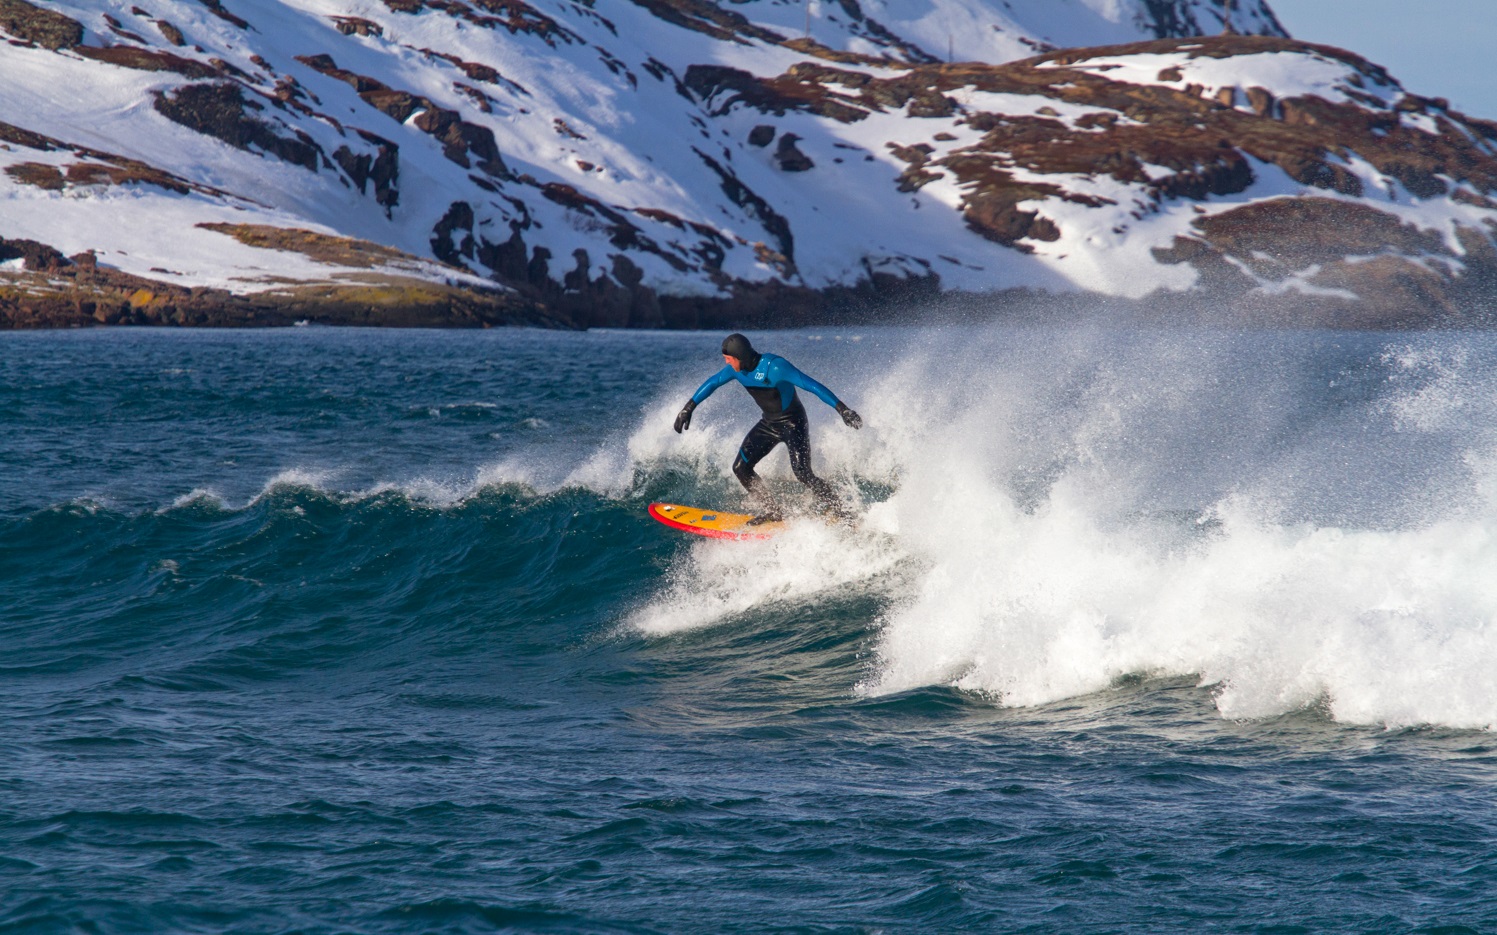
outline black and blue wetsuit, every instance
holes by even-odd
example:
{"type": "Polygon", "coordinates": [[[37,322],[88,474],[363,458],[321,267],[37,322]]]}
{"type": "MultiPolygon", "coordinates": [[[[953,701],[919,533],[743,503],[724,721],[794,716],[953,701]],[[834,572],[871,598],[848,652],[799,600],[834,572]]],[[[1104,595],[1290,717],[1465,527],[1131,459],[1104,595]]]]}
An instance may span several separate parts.
{"type": "Polygon", "coordinates": [[[797,388],[806,390],[840,412],[845,408],[831,391],[783,358],[773,354],[757,354],[757,361],[742,360],[745,370],[738,371],[727,365],[703,382],[691,398],[691,406],[701,403],[718,388],[734,380],[745,387],[763,411],[763,416],[744,438],[733,464],[733,472],[747,490],[763,497],[762,482],[753,467],[781,443],[786,444],[794,477],[811,489],[819,505],[825,508],[835,508],[838,502],[830,484],[815,475],[812,469],[807,414],[796,393],[797,388]]]}

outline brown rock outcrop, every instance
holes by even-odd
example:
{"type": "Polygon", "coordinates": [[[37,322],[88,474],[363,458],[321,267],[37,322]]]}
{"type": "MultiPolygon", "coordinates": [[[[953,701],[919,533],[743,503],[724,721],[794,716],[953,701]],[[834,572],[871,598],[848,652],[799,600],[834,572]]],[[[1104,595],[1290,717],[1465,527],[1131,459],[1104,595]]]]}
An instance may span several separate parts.
{"type": "MultiPolygon", "coordinates": [[[[0,330],[121,325],[166,325],[220,327],[284,326],[299,322],[334,325],[374,325],[416,327],[486,327],[496,325],[533,325],[571,328],[575,324],[503,289],[485,289],[378,271],[330,282],[296,284],[241,296],[217,289],[187,288],[98,266],[92,254],[82,254],[70,261],[54,248],[33,241],[0,239],[0,260],[24,258],[25,273],[0,272],[0,330]]],[[[315,259],[348,267],[370,269],[394,261],[420,262],[379,245],[302,231],[250,226],[210,225],[252,246],[300,252],[315,259]]]]}
{"type": "MultiPolygon", "coordinates": [[[[1334,196],[1365,197],[1367,184],[1350,166],[1363,159],[1388,183],[1418,200],[1448,196],[1467,204],[1497,205],[1497,126],[1452,112],[1446,102],[1402,93],[1383,69],[1349,52],[1276,37],[1225,36],[1062,51],[996,67],[972,63],[918,65],[890,78],[818,63],[803,63],[772,79],[718,66],[690,70],[686,84],[718,114],[742,107],[777,115],[800,111],[848,123],[900,108],[940,115],[943,102],[964,91],[1043,96],[1090,112],[1066,121],[1050,106],[1027,115],[962,108],[961,123],[983,134],[978,142],[952,147],[949,132],[926,142],[889,143],[889,150],[909,167],[898,178],[898,188],[909,193],[949,175],[963,193],[961,208],[969,228],[994,242],[1025,252],[1063,235],[1059,225],[1045,214],[1045,201],[1060,200],[1103,208],[1109,201],[1070,191],[1070,179],[1106,175],[1132,188],[1161,210],[1171,202],[1209,200],[1243,193],[1256,181],[1260,165],[1276,166],[1295,182],[1334,196]],[[1280,98],[1260,86],[1206,90],[1186,84],[1180,67],[1163,70],[1157,84],[1117,81],[1088,63],[1132,55],[1174,53],[1190,60],[1266,53],[1301,54],[1347,66],[1342,100],[1308,96],[1280,98]]],[[[1202,286],[1220,296],[1237,296],[1293,279],[1317,291],[1314,301],[1337,302],[1337,294],[1358,296],[1363,311],[1334,318],[1359,324],[1452,319],[1494,297],[1491,256],[1497,227],[1460,229],[1461,249],[1369,205],[1324,197],[1258,201],[1197,221],[1194,235],[1157,254],[1162,262],[1192,264],[1200,273],[1202,286]]]]}
{"type": "Polygon", "coordinates": [[[66,15],[39,7],[25,0],[0,0],[0,29],[23,40],[54,50],[70,49],[83,42],[84,30],[82,25],[66,15]]]}
{"type": "Polygon", "coordinates": [[[475,165],[491,176],[503,177],[508,175],[493,133],[488,127],[466,121],[455,111],[439,107],[426,97],[391,88],[376,79],[339,68],[329,54],[298,57],[299,61],[323,74],[336,78],[350,85],[366,103],[400,123],[404,123],[420,112],[415,121],[416,126],[442,143],[444,157],[466,169],[475,165]]]}
{"type": "Polygon", "coordinates": [[[265,109],[257,102],[246,99],[238,83],[222,82],[210,84],[192,84],[178,88],[171,94],[156,92],[155,109],[165,117],[196,131],[219,139],[237,148],[248,151],[252,145],[285,161],[315,171],[324,155],[315,142],[305,134],[298,132],[296,139],[281,136],[266,122],[251,116],[249,111],[265,109]]]}
{"type": "Polygon", "coordinates": [[[1371,205],[1330,199],[1301,197],[1264,200],[1195,221],[1196,237],[1178,238],[1171,248],[1154,253],[1161,262],[1192,264],[1214,292],[1243,297],[1261,283],[1278,283],[1297,278],[1310,289],[1326,291],[1319,306],[1329,324],[1342,327],[1420,327],[1460,321],[1462,310],[1488,306],[1497,296],[1497,251],[1488,234],[1462,227],[1454,244],[1435,231],[1421,229],[1371,205]],[[1335,301],[1335,292],[1357,296],[1354,301],[1335,301]]]}
{"type": "Polygon", "coordinates": [[[46,271],[63,269],[73,264],[57,250],[49,245],[26,239],[7,240],[0,237],[0,262],[21,258],[25,271],[46,271]]]}
{"type": "Polygon", "coordinates": [[[815,167],[814,161],[797,147],[797,143],[801,138],[793,133],[787,133],[780,136],[775,153],[776,164],[782,172],[802,172],[807,171],[815,167]]]}
{"type": "Polygon", "coordinates": [[[383,0],[385,6],[394,13],[419,14],[428,9],[443,12],[479,27],[492,29],[503,28],[512,34],[521,32],[537,36],[553,47],[559,43],[582,43],[582,39],[550,17],[522,0],[472,0],[473,6],[453,0],[383,0]]]}
{"type": "Polygon", "coordinates": [[[214,66],[162,51],[126,45],[102,47],[80,46],[73,49],[79,55],[106,63],[144,71],[169,71],[194,79],[215,78],[221,76],[221,70],[214,66]]]}

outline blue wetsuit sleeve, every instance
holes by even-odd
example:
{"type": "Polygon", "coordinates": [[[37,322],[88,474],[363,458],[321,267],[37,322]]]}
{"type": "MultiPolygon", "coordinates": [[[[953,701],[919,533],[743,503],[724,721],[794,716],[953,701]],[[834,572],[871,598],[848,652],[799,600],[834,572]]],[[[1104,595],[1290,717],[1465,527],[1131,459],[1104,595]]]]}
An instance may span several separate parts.
{"type": "Polygon", "coordinates": [[[721,370],[715,373],[701,384],[691,397],[693,403],[700,404],[717,389],[733,379],[734,372],[731,366],[725,365],[721,370]]]}
{"type": "Polygon", "coordinates": [[[814,379],[800,371],[792,364],[782,358],[775,364],[777,371],[776,378],[773,382],[783,381],[805,390],[815,395],[828,405],[835,408],[839,401],[836,395],[823,385],[814,379]]]}

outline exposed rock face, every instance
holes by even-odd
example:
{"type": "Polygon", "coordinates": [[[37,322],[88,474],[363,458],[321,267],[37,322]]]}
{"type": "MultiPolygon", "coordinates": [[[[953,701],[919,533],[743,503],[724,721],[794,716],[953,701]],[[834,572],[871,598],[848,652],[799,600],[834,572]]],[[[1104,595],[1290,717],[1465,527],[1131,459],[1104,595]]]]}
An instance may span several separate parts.
{"type": "Polygon", "coordinates": [[[492,131],[488,127],[463,120],[456,111],[443,109],[427,98],[391,88],[376,79],[338,68],[331,56],[302,56],[298,60],[324,74],[347,83],[357,91],[363,100],[400,123],[405,123],[415,117],[413,125],[442,143],[443,156],[466,169],[475,163],[488,174],[498,176],[507,174],[492,131]]]}
{"type": "Polygon", "coordinates": [[[918,103],[971,94],[1042,96],[1057,103],[1023,114],[964,107],[957,124],[980,137],[937,136],[932,142],[888,144],[889,152],[906,165],[898,189],[912,193],[940,180],[954,181],[968,228],[994,242],[1026,253],[1063,238],[1062,224],[1047,213],[1047,202],[1115,210],[1119,200],[1104,187],[1076,182],[1109,177],[1135,196],[1134,221],[1184,202],[1208,203],[1247,192],[1270,166],[1306,190],[1301,196],[1265,199],[1196,219],[1170,246],[1152,251],[1161,263],[1190,265],[1200,273],[1199,285],[1217,299],[1273,295],[1282,284],[1300,285],[1333,321],[1362,326],[1479,319],[1497,280],[1492,243],[1497,217],[1478,213],[1442,232],[1388,213],[1390,200],[1408,212],[1423,200],[1445,198],[1490,210],[1497,181],[1497,125],[1452,113],[1444,101],[1403,94],[1383,70],[1350,53],[1273,37],[1213,37],[1058,52],[1003,66],[921,65],[890,79],[827,65],[798,65],[779,77],[759,78],[728,69],[700,70],[687,80],[720,113],[742,108],[779,116],[800,111],[851,125],[899,107],[915,117],[918,103]],[[1185,81],[1188,66],[1264,55],[1304,56],[1320,65],[1345,66],[1335,99],[1312,95],[1280,97],[1260,86],[1210,88],[1185,81]],[[1178,56],[1184,65],[1161,69],[1154,82],[1117,81],[1107,72],[1161,56],[1178,56]],[[1067,105],[1074,115],[1063,121],[1055,107],[1067,105]]]}
{"type": "Polygon", "coordinates": [[[399,148],[395,143],[371,133],[360,131],[359,135],[365,141],[377,147],[375,153],[356,153],[347,146],[341,146],[333,153],[333,158],[363,195],[368,192],[372,182],[374,200],[386,209],[387,217],[399,200],[398,180],[399,176],[399,148]]]}
{"type": "Polygon", "coordinates": [[[0,122],[0,142],[38,154],[56,154],[81,161],[70,163],[15,162],[5,167],[4,174],[22,184],[50,191],[65,191],[71,187],[133,185],[149,185],[174,194],[196,193],[212,198],[226,197],[227,193],[171,174],[135,159],[87,147],[69,145],[62,141],[0,122]]]}
{"type": "Polygon", "coordinates": [[[1470,228],[1458,228],[1456,243],[1449,243],[1439,231],[1420,228],[1367,204],[1320,198],[1287,198],[1260,202],[1196,220],[1194,237],[1179,238],[1171,249],[1155,251],[1163,262],[1192,263],[1215,293],[1239,297],[1253,294],[1261,282],[1276,283],[1299,277],[1306,288],[1357,296],[1355,301],[1326,303],[1327,324],[1343,327],[1417,327],[1452,323],[1493,324],[1491,303],[1497,296],[1497,253],[1489,234],[1470,228]]]}
{"type": "Polygon", "coordinates": [[[0,0],[0,29],[20,39],[54,50],[72,49],[83,41],[84,30],[81,24],[61,13],[41,8],[24,0],[0,0]]]}
{"type": "Polygon", "coordinates": [[[206,64],[166,52],[130,46],[116,46],[100,47],[78,46],[73,51],[85,57],[108,64],[146,71],[161,71],[172,72],[191,78],[214,78],[220,76],[220,69],[210,64],[206,64]]]}
{"type": "Polygon", "coordinates": [[[1245,28],[1238,20],[1229,18],[1224,10],[1204,10],[1197,5],[1179,0],[1145,0],[1148,24],[1157,38],[1175,38],[1202,35],[1230,34],[1235,35],[1251,34],[1286,35],[1270,9],[1246,10],[1249,4],[1225,2],[1220,5],[1228,10],[1235,6],[1248,15],[1249,28],[1245,28]]]}
{"type": "Polygon", "coordinates": [[[797,147],[796,142],[801,138],[792,133],[788,133],[781,136],[775,152],[776,163],[782,171],[791,172],[803,172],[815,168],[815,163],[797,147]]]}
{"type": "Polygon", "coordinates": [[[21,0],[0,0],[0,68],[36,106],[0,125],[0,237],[54,247],[0,261],[0,283],[41,263],[77,279],[64,254],[92,257],[96,276],[125,275],[152,294],[271,295],[266,274],[323,286],[323,267],[360,271],[355,252],[318,250],[314,266],[275,259],[309,255],[295,236],[235,236],[218,260],[180,249],[184,237],[224,238],[224,227],[312,231],[426,257],[436,281],[476,275],[503,289],[505,308],[572,325],[785,325],[850,314],[873,319],[939,294],[1087,292],[1171,307],[1235,306],[1266,320],[1365,326],[1483,322],[1497,281],[1497,125],[1453,112],[1446,102],[1407,94],[1383,69],[1348,52],[1289,40],[1262,0],[1118,0],[1110,19],[1078,4],[1076,35],[1140,40],[1059,51],[1022,25],[1043,0],[991,0],[991,29],[952,32],[979,0],[925,0],[918,18],[900,6],[838,0],[807,20],[807,6],[764,0],[631,0],[614,4],[470,0],[352,2],[160,0],[148,11],[105,0],[73,19],[21,0]],[[97,84],[63,92],[45,80],[47,63],[97,84]],[[113,154],[75,141],[76,127],[120,142],[113,154]],[[163,219],[198,229],[162,231],[163,219]]]}
{"type": "Polygon", "coordinates": [[[564,327],[569,325],[507,292],[441,284],[424,279],[378,271],[382,264],[401,256],[378,245],[302,231],[219,225],[218,231],[263,247],[295,251],[372,273],[355,281],[299,284],[274,292],[244,295],[220,289],[189,288],[98,267],[91,253],[65,259],[54,247],[30,241],[0,241],[0,262],[17,257],[24,259],[26,274],[0,277],[0,328],[23,329],[111,325],[284,326],[299,322],[334,325],[384,325],[414,327],[482,327],[525,324],[564,327]]]}
{"type": "Polygon", "coordinates": [[[156,20],[155,24],[165,39],[173,45],[180,47],[186,45],[186,39],[182,31],[173,24],[165,20],[156,20]]]}
{"type": "Polygon", "coordinates": [[[991,4],[987,29],[975,29],[971,6],[936,3],[868,5],[879,12],[877,18],[857,0],[828,0],[820,16],[807,17],[805,4],[780,0],[629,0],[664,21],[718,41],[740,44],[774,44],[829,60],[855,62],[872,58],[927,64],[955,60],[1002,61],[1053,50],[1052,41],[1077,45],[1137,38],[1177,38],[1222,34],[1286,36],[1286,32],[1263,0],[1209,0],[1140,0],[1115,4],[1102,23],[1085,23],[1089,10],[1072,10],[1078,32],[1070,41],[1048,29],[1049,40],[1042,40],[1025,28],[1037,5],[1052,23],[1054,0],[1000,0],[991,4]]]}
{"type": "Polygon", "coordinates": [[[29,240],[16,240],[10,241],[0,238],[0,262],[13,259],[21,259],[25,270],[36,272],[42,271],[61,270],[73,264],[52,246],[29,240]]]}
{"type": "Polygon", "coordinates": [[[276,133],[269,124],[249,115],[250,110],[263,110],[264,106],[246,99],[239,85],[231,83],[185,85],[170,95],[157,93],[154,108],[165,117],[200,133],[215,137],[239,149],[249,150],[252,145],[285,161],[313,171],[318,168],[321,150],[309,137],[287,138],[276,133]]]}

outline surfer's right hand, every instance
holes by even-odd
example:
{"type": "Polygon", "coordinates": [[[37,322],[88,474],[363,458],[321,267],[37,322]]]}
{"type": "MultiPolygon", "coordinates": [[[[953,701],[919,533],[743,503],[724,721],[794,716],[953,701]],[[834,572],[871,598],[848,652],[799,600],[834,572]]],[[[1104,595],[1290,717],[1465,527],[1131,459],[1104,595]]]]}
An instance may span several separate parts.
{"type": "Polygon", "coordinates": [[[674,424],[674,430],[678,434],[689,427],[693,410],[694,410],[697,404],[694,400],[689,400],[677,415],[674,424]]]}
{"type": "Polygon", "coordinates": [[[842,403],[838,401],[836,409],[846,425],[855,429],[860,429],[862,425],[862,420],[860,415],[854,410],[842,403]]]}

